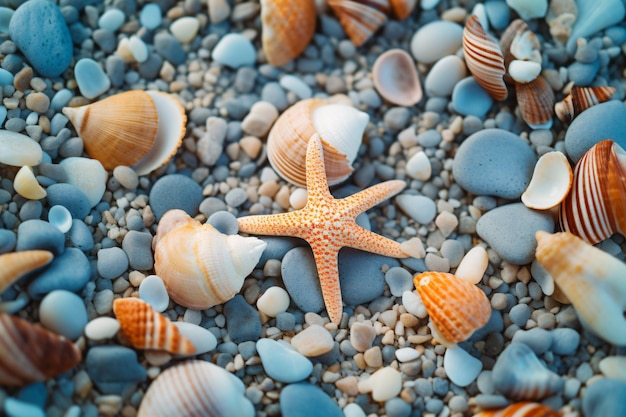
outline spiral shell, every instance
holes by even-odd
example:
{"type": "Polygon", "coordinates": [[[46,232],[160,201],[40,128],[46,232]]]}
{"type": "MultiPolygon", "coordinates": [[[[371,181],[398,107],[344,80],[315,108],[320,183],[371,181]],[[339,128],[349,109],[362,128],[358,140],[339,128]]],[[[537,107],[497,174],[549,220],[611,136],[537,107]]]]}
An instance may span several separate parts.
{"type": "Polygon", "coordinates": [[[47,380],[67,371],[79,364],[82,358],[81,351],[70,341],[38,325],[32,324],[22,319],[0,312],[0,386],[23,386],[34,382],[47,380]]]}
{"type": "Polygon", "coordinates": [[[226,302],[239,292],[247,275],[251,273],[258,262],[266,246],[265,242],[257,238],[222,234],[209,224],[202,224],[192,219],[180,210],[170,210],[163,216],[157,229],[158,240],[155,245],[155,262],[154,266],[156,274],[163,279],[170,297],[179,304],[189,308],[201,310],[226,302]],[[161,223],[166,231],[161,230],[161,223]]]}
{"type": "Polygon", "coordinates": [[[9,253],[0,255],[0,293],[9,286],[28,273],[48,264],[53,259],[53,254],[46,250],[28,250],[9,253]]]}
{"type": "Polygon", "coordinates": [[[562,121],[568,123],[585,110],[595,105],[609,100],[616,91],[614,87],[607,86],[593,87],[582,87],[574,86],[569,95],[559,102],[555,104],[555,112],[557,117],[562,121]]]}
{"type": "Polygon", "coordinates": [[[515,82],[515,88],[519,109],[523,119],[532,129],[549,129],[552,125],[552,119],[554,112],[554,106],[555,98],[552,89],[548,83],[542,76],[538,76],[533,80],[527,83],[523,83],[515,82]]]}
{"type": "Polygon", "coordinates": [[[503,409],[483,411],[474,415],[474,417],[561,417],[563,414],[543,404],[531,402],[519,402],[511,405],[503,409]]]}
{"type": "Polygon", "coordinates": [[[414,283],[430,317],[431,329],[435,338],[441,343],[447,346],[452,346],[469,338],[474,331],[484,326],[488,321],[491,315],[491,306],[485,293],[478,287],[449,273],[433,272],[424,272],[414,277],[414,283]]]}
{"type": "Polygon", "coordinates": [[[560,207],[560,222],[562,230],[570,232],[593,244],[600,242],[617,232],[624,234],[626,230],[626,152],[616,143],[608,139],[598,143],[589,149],[578,162],[575,167],[572,189],[560,207]]]}
{"type": "Polygon", "coordinates": [[[560,204],[567,195],[571,187],[573,179],[573,173],[569,162],[564,154],[558,151],[555,151],[546,153],[540,157],[536,164],[531,180],[527,188],[521,197],[522,202],[529,208],[544,210],[554,207],[560,204]]]}
{"type": "Polygon", "coordinates": [[[375,87],[382,97],[391,103],[403,106],[412,106],[418,103],[422,98],[423,93],[418,73],[412,58],[408,53],[401,49],[391,49],[378,56],[372,68],[372,75],[375,87]]]}
{"type": "Polygon", "coordinates": [[[384,12],[375,7],[372,7],[364,2],[349,0],[328,0],[328,6],[333,10],[347,35],[357,47],[364,43],[386,22],[387,18],[384,12]]]}

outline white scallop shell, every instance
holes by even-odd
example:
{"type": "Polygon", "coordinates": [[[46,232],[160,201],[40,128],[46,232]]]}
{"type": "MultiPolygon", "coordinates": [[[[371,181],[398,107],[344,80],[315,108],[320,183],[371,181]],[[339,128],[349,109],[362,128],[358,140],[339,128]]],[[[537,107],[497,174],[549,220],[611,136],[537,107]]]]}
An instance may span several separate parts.
{"type": "Polygon", "coordinates": [[[529,208],[544,210],[554,207],[561,203],[568,193],[572,185],[573,175],[571,167],[569,162],[564,154],[558,151],[553,151],[545,154],[540,157],[537,162],[530,182],[526,190],[521,197],[522,202],[529,208]]]}
{"type": "Polygon", "coordinates": [[[382,97],[391,103],[403,106],[412,106],[418,103],[422,99],[423,93],[418,73],[415,66],[413,59],[407,52],[401,49],[396,48],[389,50],[378,56],[372,68],[372,75],[375,87],[382,97]]]}

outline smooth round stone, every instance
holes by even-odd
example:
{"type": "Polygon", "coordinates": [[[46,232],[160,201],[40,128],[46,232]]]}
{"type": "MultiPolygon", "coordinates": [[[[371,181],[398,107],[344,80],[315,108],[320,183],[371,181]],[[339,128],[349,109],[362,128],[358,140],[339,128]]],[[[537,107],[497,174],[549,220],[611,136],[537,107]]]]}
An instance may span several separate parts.
{"type": "Polygon", "coordinates": [[[521,330],[516,332],[513,336],[512,341],[515,342],[523,343],[530,347],[536,355],[540,355],[549,350],[552,343],[551,333],[546,330],[538,327],[527,330],[521,330]]]}
{"type": "Polygon", "coordinates": [[[612,416],[626,416],[626,402],[622,400],[626,397],[626,381],[622,381],[609,378],[602,378],[597,381],[587,386],[582,396],[582,408],[585,416],[591,417],[612,416]]]}
{"type": "Polygon", "coordinates": [[[426,181],[431,178],[432,168],[430,162],[427,155],[424,151],[419,151],[412,156],[407,162],[406,167],[406,173],[411,177],[417,179],[421,181],[426,181]]]}
{"type": "Polygon", "coordinates": [[[537,18],[544,17],[547,11],[548,7],[548,0],[506,0],[506,3],[509,7],[517,12],[521,19],[528,21],[532,19],[537,18]]]}
{"type": "Polygon", "coordinates": [[[10,8],[6,7],[0,7],[0,32],[6,34],[8,34],[10,21],[14,13],[14,10],[10,8]]]}
{"type": "Polygon", "coordinates": [[[386,401],[398,395],[402,388],[402,377],[399,371],[389,366],[376,370],[368,379],[359,381],[358,387],[360,392],[371,392],[372,399],[375,401],[386,401]]]}
{"type": "Polygon", "coordinates": [[[413,57],[419,62],[425,64],[433,63],[445,56],[454,54],[462,46],[462,39],[463,27],[458,24],[448,21],[439,20],[427,24],[421,27],[412,37],[410,47],[413,57]]]}
{"type": "Polygon", "coordinates": [[[288,251],[283,257],[281,265],[281,273],[285,287],[296,305],[303,311],[308,312],[320,312],[324,307],[324,303],[314,260],[310,248],[304,247],[298,247],[288,251]]]}
{"type": "Polygon", "coordinates": [[[48,202],[51,206],[60,205],[68,209],[74,219],[83,219],[89,214],[91,207],[87,196],[77,187],[68,183],[58,183],[49,186],[47,189],[47,198],[48,202]]]}
{"type": "Polygon", "coordinates": [[[353,402],[346,405],[343,409],[343,413],[344,417],[367,417],[365,413],[361,407],[356,403],[353,402]]]}
{"type": "Polygon", "coordinates": [[[218,63],[235,69],[244,66],[251,66],[255,63],[256,55],[254,47],[248,38],[238,33],[229,33],[221,38],[212,51],[212,59],[218,63]]]}
{"type": "Polygon", "coordinates": [[[11,230],[4,229],[0,229],[0,254],[5,253],[11,252],[15,248],[17,240],[16,233],[11,230]]]}
{"type": "Polygon", "coordinates": [[[311,373],[313,369],[313,364],[303,355],[292,348],[286,342],[278,342],[274,340],[266,338],[262,338],[256,342],[256,348],[262,362],[263,367],[268,376],[280,382],[291,383],[301,381],[308,377],[311,373]]]}
{"type": "Polygon", "coordinates": [[[12,86],[13,84],[14,77],[12,73],[4,69],[0,69],[0,85],[5,86],[12,86]]]}
{"type": "Polygon", "coordinates": [[[235,343],[239,343],[247,341],[254,341],[258,340],[261,334],[261,323],[259,314],[256,309],[246,302],[245,298],[238,294],[225,304],[223,309],[226,320],[227,330],[231,340],[235,343]]]}
{"type": "Polygon", "coordinates": [[[203,354],[211,351],[215,349],[218,343],[216,338],[212,332],[198,325],[192,323],[176,321],[174,324],[179,330],[182,336],[190,340],[196,349],[195,354],[203,354]]]}
{"type": "Polygon", "coordinates": [[[168,33],[160,32],[155,35],[154,40],[154,45],[156,52],[173,65],[182,65],[188,57],[179,41],[168,33]]]}
{"type": "Polygon", "coordinates": [[[402,194],[396,197],[396,202],[401,209],[414,220],[420,224],[426,225],[433,221],[436,215],[437,210],[435,202],[427,196],[407,194],[402,194]]]}
{"type": "Polygon", "coordinates": [[[158,221],[164,213],[171,209],[180,209],[186,212],[192,217],[197,214],[199,206],[203,199],[202,191],[202,187],[188,177],[180,174],[170,174],[162,177],[156,181],[151,190],[149,195],[150,205],[158,221]]]}
{"type": "Polygon", "coordinates": [[[351,325],[350,334],[350,342],[353,348],[360,352],[364,352],[372,347],[376,334],[374,327],[370,324],[359,322],[355,322],[351,325]]]}
{"type": "Polygon", "coordinates": [[[60,255],[64,250],[65,236],[56,227],[45,221],[37,219],[22,221],[17,230],[16,251],[21,251],[35,249],[42,249],[51,251],[56,256],[60,255]]]}
{"type": "Polygon", "coordinates": [[[139,270],[148,270],[153,268],[153,260],[151,247],[152,243],[152,236],[150,233],[130,230],[125,236],[122,242],[122,248],[128,258],[128,263],[132,269],[139,270]]]}
{"type": "Polygon", "coordinates": [[[569,80],[578,86],[587,86],[591,85],[595,78],[597,74],[600,67],[600,63],[598,59],[590,63],[574,62],[567,67],[569,80]]]}
{"type": "Polygon", "coordinates": [[[531,312],[529,306],[526,304],[518,304],[513,306],[509,312],[509,317],[513,323],[522,328],[526,326],[527,321],[531,318],[531,312]]]}
{"type": "Polygon", "coordinates": [[[332,350],[334,346],[334,341],[332,336],[329,331],[322,326],[315,324],[313,324],[296,334],[291,340],[292,346],[299,352],[305,356],[310,357],[315,357],[326,353],[332,350]]]}
{"type": "Polygon", "coordinates": [[[330,397],[320,388],[314,385],[303,382],[287,385],[281,390],[279,399],[281,415],[285,417],[316,417],[320,416],[329,417],[344,417],[344,414],[335,401],[330,397]]]}
{"type": "Polygon", "coordinates": [[[246,192],[241,188],[234,188],[227,192],[225,196],[225,202],[231,207],[236,208],[242,205],[247,200],[248,196],[246,192]]]}
{"type": "Polygon", "coordinates": [[[510,10],[507,4],[500,0],[487,0],[484,4],[486,14],[489,20],[490,26],[497,30],[501,30],[505,29],[508,25],[510,20],[510,10]]]}
{"type": "Polygon", "coordinates": [[[279,314],[286,311],[289,306],[290,301],[289,294],[282,287],[274,286],[267,289],[259,298],[256,305],[259,311],[270,317],[275,317],[279,314]]]}
{"type": "Polygon", "coordinates": [[[189,16],[185,16],[178,19],[171,24],[169,29],[174,37],[178,40],[183,43],[188,43],[192,41],[198,32],[200,24],[197,18],[189,16]]]}
{"type": "Polygon", "coordinates": [[[440,132],[435,129],[430,129],[421,133],[417,136],[417,140],[420,145],[426,148],[433,148],[438,146],[441,142],[442,138],[440,132]]]}
{"type": "Polygon", "coordinates": [[[207,223],[210,224],[222,233],[229,235],[238,234],[238,227],[237,218],[230,212],[223,210],[211,214],[207,220],[207,223]]]}
{"type": "Polygon", "coordinates": [[[74,74],[79,90],[84,97],[88,99],[93,99],[106,92],[110,87],[110,80],[99,63],[89,58],[82,58],[74,65],[74,74]]]}
{"type": "Polygon", "coordinates": [[[12,40],[39,74],[46,77],[56,77],[62,74],[69,66],[73,57],[73,41],[63,15],[58,6],[51,2],[43,0],[33,0],[22,3],[13,14],[9,24],[9,33],[12,40]]]}
{"type": "Polygon", "coordinates": [[[456,83],[452,92],[452,105],[455,111],[465,116],[471,115],[480,118],[484,118],[493,104],[493,100],[484,88],[480,86],[473,76],[469,76],[456,83]]]}
{"type": "Polygon", "coordinates": [[[134,190],[138,187],[139,183],[139,179],[136,171],[131,168],[127,166],[118,166],[114,168],[113,173],[114,178],[125,188],[128,190],[134,190]]]}
{"type": "Polygon", "coordinates": [[[535,152],[518,136],[510,132],[500,129],[486,129],[477,132],[465,139],[459,147],[453,161],[453,175],[456,182],[467,191],[477,195],[488,195],[511,199],[519,198],[526,189],[530,181],[537,159],[535,152]]]}
{"type": "Polygon", "coordinates": [[[405,348],[401,348],[395,351],[395,357],[401,362],[407,362],[412,361],[416,359],[421,355],[420,352],[413,348],[407,347],[405,348]]]}
{"type": "Polygon", "coordinates": [[[39,307],[39,316],[42,324],[48,329],[69,339],[74,340],[81,336],[88,321],[87,311],[82,298],[71,292],[64,290],[56,290],[49,293],[43,298],[39,307]]]}
{"type": "Polygon", "coordinates": [[[0,163],[13,166],[37,166],[42,162],[43,152],[39,143],[35,141],[28,136],[15,132],[4,129],[0,131],[0,148],[2,151],[0,154],[0,163]]]}
{"type": "Polygon", "coordinates": [[[72,91],[66,88],[65,88],[56,92],[52,98],[51,102],[50,107],[55,110],[60,110],[68,104],[71,99],[74,95],[72,91]]]}
{"type": "MultiPolygon", "coordinates": [[[[442,243],[440,251],[443,257],[448,260],[451,267],[457,267],[461,262],[464,258],[464,248],[462,243],[457,240],[448,239],[442,243]]],[[[480,268],[476,267],[475,270],[477,276],[481,272],[480,268]]],[[[462,277],[462,279],[466,279],[466,277],[462,277]]]]}
{"type": "Polygon", "coordinates": [[[444,368],[449,379],[455,384],[460,387],[464,387],[470,384],[477,378],[481,371],[483,366],[481,361],[467,353],[464,349],[458,347],[446,349],[444,356],[444,368]]]}
{"type": "Polygon", "coordinates": [[[140,16],[140,23],[146,28],[150,30],[157,28],[161,24],[162,18],[162,14],[160,6],[156,3],[149,3],[144,6],[141,11],[140,16]]]}
{"type": "Polygon", "coordinates": [[[7,417],[22,417],[26,416],[31,417],[45,417],[46,415],[43,409],[37,405],[10,397],[7,397],[4,401],[3,406],[4,412],[6,412],[7,417]]]}
{"type": "Polygon", "coordinates": [[[129,263],[126,253],[120,248],[115,246],[110,248],[105,248],[98,250],[97,257],[97,269],[98,273],[102,278],[111,279],[117,278],[124,273],[128,269],[129,263]]]}
{"type": "Polygon", "coordinates": [[[447,97],[451,95],[456,84],[467,76],[466,66],[462,59],[455,55],[448,55],[440,59],[436,62],[428,73],[424,82],[425,91],[428,96],[436,96],[447,97]]]}
{"type": "Polygon", "coordinates": [[[116,335],[119,330],[121,326],[118,320],[111,317],[101,316],[103,317],[98,317],[88,322],[84,329],[85,336],[89,339],[98,341],[112,338],[116,335]]]}
{"type": "Polygon", "coordinates": [[[139,297],[150,305],[158,312],[162,312],[166,310],[169,304],[169,296],[163,280],[159,277],[155,275],[150,275],[143,279],[139,286],[139,297]]]}
{"type": "Polygon", "coordinates": [[[68,209],[61,205],[54,205],[49,209],[48,216],[48,221],[53,225],[59,229],[62,233],[66,233],[71,229],[73,222],[72,216],[68,209]]]}
{"type": "Polygon", "coordinates": [[[398,397],[395,397],[385,402],[385,411],[388,417],[410,417],[412,410],[412,406],[404,400],[398,397]]]}
{"type": "Polygon", "coordinates": [[[74,219],[72,221],[72,226],[69,232],[69,236],[71,243],[72,241],[73,246],[85,252],[92,250],[94,246],[94,239],[90,229],[82,220],[74,219]]]}
{"type": "Polygon", "coordinates": [[[98,20],[98,27],[114,32],[118,30],[124,22],[126,17],[123,11],[119,9],[115,8],[111,8],[102,14],[98,20]]]}
{"type": "Polygon", "coordinates": [[[575,118],[566,131],[565,138],[565,149],[569,157],[576,163],[584,154],[588,150],[597,143],[608,138],[619,144],[622,148],[626,149],[626,108],[622,102],[618,100],[612,100],[593,106],[584,111],[575,118]]]}
{"type": "Polygon", "coordinates": [[[91,273],[91,269],[89,261],[83,252],[75,248],[66,248],[63,253],[55,257],[49,265],[41,272],[37,276],[31,283],[28,288],[28,293],[32,298],[37,299],[46,294],[54,290],[65,290],[73,292],[77,292],[83,289],[89,280],[91,273]]]}
{"type": "Polygon", "coordinates": [[[292,75],[286,75],[280,78],[279,83],[283,88],[296,94],[299,98],[304,99],[312,97],[312,91],[310,87],[300,78],[292,75]]]}
{"type": "Polygon", "coordinates": [[[569,328],[558,328],[550,331],[551,338],[552,338],[550,350],[556,354],[566,356],[574,355],[580,343],[580,334],[576,330],[569,328]]]}
{"type": "Polygon", "coordinates": [[[110,345],[91,347],[88,351],[85,360],[85,365],[87,373],[98,389],[103,394],[114,394],[119,395],[123,392],[133,388],[137,384],[146,381],[147,377],[147,373],[144,367],[139,364],[136,352],[126,347],[110,345]]]}
{"type": "Polygon", "coordinates": [[[401,267],[393,267],[388,270],[385,274],[385,280],[388,285],[390,289],[391,294],[396,297],[401,297],[405,291],[411,291],[413,288],[413,278],[410,272],[405,269],[401,267]]]}

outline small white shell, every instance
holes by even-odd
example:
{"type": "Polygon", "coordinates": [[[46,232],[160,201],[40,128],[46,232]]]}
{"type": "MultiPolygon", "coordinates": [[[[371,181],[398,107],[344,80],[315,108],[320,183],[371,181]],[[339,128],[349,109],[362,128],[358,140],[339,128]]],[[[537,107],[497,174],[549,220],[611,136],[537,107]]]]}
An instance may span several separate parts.
{"type": "Polygon", "coordinates": [[[483,276],[487,269],[489,261],[487,251],[481,246],[475,246],[467,252],[459,264],[454,274],[458,277],[473,284],[477,284],[482,280],[483,276]]]}
{"type": "Polygon", "coordinates": [[[418,73],[415,66],[413,59],[406,51],[397,48],[389,50],[378,56],[372,68],[372,75],[375,87],[382,97],[391,103],[403,106],[412,106],[418,103],[422,99],[423,93],[418,73]]]}
{"type": "Polygon", "coordinates": [[[66,233],[71,229],[72,225],[72,218],[71,214],[67,208],[61,205],[54,205],[49,209],[48,214],[48,219],[49,223],[53,225],[59,229],[62,233],[66,233]]]}
{"type": "Polygon", "coordinates": [[[554,207],[561,203],[568,193],[572,185],[573,175],[571,167],[569,162],[564,154],[558,151],[553,151],[545,154],[540,157],[536,164],[532,178],[526,190],[521,197],[522,202],[529,208],[544,210],[554,207]]]}
{"type": "Polygon", "coordinates": [[[14,179],[14,187],[16,192],[24,198],[32,200],[38,200],[44,198],[47,194],[45,190],[39,185],[31,167],[25,165],[18,171],[14,179]]]}
{"type": "Polygon", "coordinates": [[[541,64],[533,61],[518,60],[514,60],[509,64],[508,71],[510,76],[516,81],[520,83],[527,83],[537,78],[541,71],[541,64]]]}
{"type": "Polygon", "coordinates": [[[542,62],[542,58],[540,50],[541,45],[536,35],[530,30],[520,30],[515,35],[510,46],[510,53],[519,60],[532,61],[541,64],[542,62]]]}

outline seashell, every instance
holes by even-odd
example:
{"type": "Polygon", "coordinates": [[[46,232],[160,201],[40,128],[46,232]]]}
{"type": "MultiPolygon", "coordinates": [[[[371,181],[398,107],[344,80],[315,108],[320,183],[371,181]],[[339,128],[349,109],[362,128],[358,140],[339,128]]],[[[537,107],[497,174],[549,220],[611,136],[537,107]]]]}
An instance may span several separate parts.
{"type": "Polygon", "coordinates": [[[504,57],[496,41],[490,36],[485,31],[476,15],[472,15],[467,21],[464,28],[462,41],[466,64],[476,80],[489,94],[494,99],[500,101],[506,99],[508,92],[503,78],[506,71],[504,57]]]}
{"type": "Polygon", "coordinates": [[[0,386],[21,386],[55,377],[71,369],[80,363],[82,356],[81,351],[70,341],[40,326],[4,313],[0,313],[0,386]]]}
{"type": "Polygon", "coordinates": [[[616,91],[614,87],[607,86],[593,87],[582,87],[574,86],[569,95],[559,102],[555,104],[555,115],[562,121],[568,123],[572,121],[576,116],[588,108],[598,104],[609,100],[616,91]]]}
{"type": "Polygon", "coordinates": [[[164,93],[135,90],[117,94],[91,104],[75,108],[65,107],[62,111],[69,118],[83,141],[86,153],[91,157],[101,162],[105,169],[110,170],[120,165],[133,166],[139,175],[144,175],[166,163],[177,150],[185,133],[186,118],[183,107],[171,96],[164,93]]]}
{"type": "Polygon", "coordinates": [[[189,360],[173,366],[163,371],[150,386],[142,400],[137,416],[142,417],[197,416],[214,417],[233,416],[244,417],[253,417],[255,413],[253,404],[245,397],[245,387],[242,381],[234,375],[222,368],[209,362],[198,360],[189,360]]]}
{"type": "Polygon", "coordinates": [[[363,2],[350,0],[328,0],[328,5],[336,15],[344,30],[356,47],[360,46],[364,43],[386,22],[387,18],[384,12],[363,2]]]}
{"type": "Polygon", "coordinates": [[[558,151],[555,151],[546,153],[539,158],[535,166],[531,180],[526,190],[521,196],[521,200],[529,208],[544,210],[554,207],[561,203],[567,195],[572,185],[573,175],[571,167],[569,162],[564,154],[558,151]]]}
{"type": "Polygon", "coordinates": [[[378,56],[372,68],[372,75],[375,87],[382,97],[391,103],[403,106],[412,106],[418,103],[422,98],[423,93],[418,73],[412,58],[408,53],[401,49],[391,49],[378,56]]]}
{"type": "Polygon", "coordinates": [[[485,293],[478,287],[449,273],[433,272],[424,272],[414,277],[414,283],[430,317],[431,330],[435,339],[446,346],[452,346],[469,338],[475,330],[483,327],[489,320],[491,313],[491,306],[485,293]]]}
{"type": "Polygon", "coordinates": [[[302,53],[308,45],[314,34],[316,21],[316,12],[314,0],[261,0],[262,41],[263,49],[269,63],[275,66],[281,66],[291,61],[302,53]]]}
{"type": "Polygon", "coordinates": [[[34,200],[38,200],[46,197],[47,193],[38,182],[31,167],[25,165],[16,173],[14,180],[14,187],[16,192],[21,196],[27,199],[34,200]]]}
{"type": "Polygon", "coordinates": [[[527,83],[515,83],[515,88],[519,110],[525,122],[533,129],[549,129],[552,125],[552,119],[554,112],[554,105],[555,99],[554,94],[550,86],[542,76],[540,76],[527,83]]]}
{"type": "Polygon", "coordinates": [[[417,4],[417,0],[389,0],[390,6],[394,16],[398,20],[402,20],[408,17],[415,8],[417,4]]]}
{"type": "Polygon", "coordinates": [[[53,259],[53,254],[46,250],[28,250],[24,251],[13,252],[0,255],[0,293],[9,286],[28,273],[48,264],[53,259]]]}
{"type": "Polygon", "coordinates": [[[114,300],[113,305],[113,310],[117,319],[120,323],[121,327],[121,331],[133,346],[138,349],[148,349],[163,350],[175,354],[189,355],[194,354],[196,350],[191,341],[181,335],[179,330],[168,318],[154,310],[149,304],[142,300],[137,298],[119,298],[114,300]]]}
{"type": "Polygon", "coordinates": [[[155,245],[155,272],[163,281],[171,298],[178,303],[189,308],[201,310],[226,302],[239,292],[247,275],[251,273],[258,262],[266,246],[265,242],[257,238],[222,234],[209,224],[202,224],[190,218],[186,222],[178,209],[166,213],[162,218],[157,229],[157,241],[155,245]],[[163,226],[165,230],[160,230],[163,226]]]}
{"type": "Polygon", "coordinates": [[[564,383],[560,376],[546,368],[528,345],[514,341],[502,351],[492,369],[492,377],[494,385],[498,391],[508,398],[519,401],[532,401],[542,399],[557,393],[562,390],[564,383]]]}
{"type": "Polygon", "coordinates": [[[531,402],[521,402],[517,403],[514,403],[503,409],[497,410],[489,410],[480,412],[474,415],[474,417],[561,417],[563,414],[543,404],[531,402]]]}
{"type": "Polygon", "coordinates": [[[542,58],[540,50],[541,44],[536,35],[530,30],[519,25],[511,41],[509,48],[509,52],[518,60],[535,62],[541,65],[542,61],[542,58]]]}
{"type": "Polygon", "coordinates": [[[519,60],[513,60],[508,67],[508,72],[510,76],[515,82],[522,83],[527,83],[537,78],[542,71],[541,64],[533,61],[519,60]]]}
{"type": "Polygon", "coordinates": [[[535,252],[537,260],[550,274],[560,289],[573,304],[581,321],[601,337],[611,343],[621,346],[626,346],[626,317],[622,314],[626,308],[626,264],[609,254],[597,248],[568,232],[549,234],[539,230],[535,235],[538,245],[535,252]]]}
{"type": "Polygon", "coordinates": [[[560,224],[563,231],[571,232],[593,245],[609,237],[614,233],[619,232],[623,234],[626,232],[626,152],[616,143],[608,139],[598,143],[589,149],[578,162],[575,167],[572,189],[560,206],[560,224]]]}
{"type": "Polygon", "coordinates": [[[352,165],[362,141],[362,137],[369,120],[369,116],[351,106],[340,104],[336,104],[320,99],[305,99],[296,103],[281,114],[270,131],[267,140],[267,153],[270,164],[282,178],[301,187],[306,187],[305,162],[306,150],[310,137],[316,132],[320,134],[322,140],[325,166],[329,185],[335,185],[347,179],[353,171],[352,165]]]}
{"type": "MultiPolygon", "coordinates": [[[[525,32],[528,28],[527,23],[520,19],[512,21],[502,34],[500,38],[499,46],[504,58],[504,64],[506,69],[508,69],[511,62],[517,58],[511,53],[511,45],[518,34],[525,32]]],[[[512,83],[513,81],[508,72],[504,76],[505,83],[512,83]]]]}

